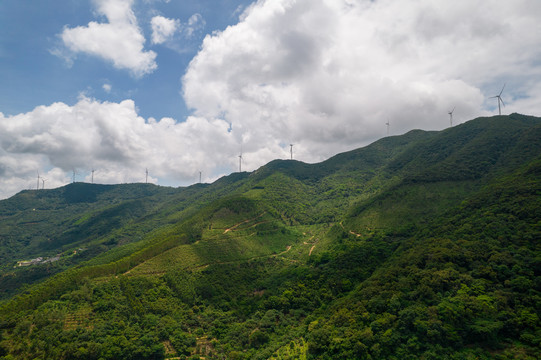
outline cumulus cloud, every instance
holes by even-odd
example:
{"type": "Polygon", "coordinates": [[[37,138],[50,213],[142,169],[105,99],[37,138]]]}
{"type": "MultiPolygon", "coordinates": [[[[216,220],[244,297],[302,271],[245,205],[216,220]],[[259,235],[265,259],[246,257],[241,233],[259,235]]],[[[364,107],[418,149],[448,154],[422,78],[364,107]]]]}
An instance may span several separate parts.
{"type": "Polygon", "coordinates": [[[182,29],[183,34],[185,38],[191,38],[195,35],[194,34],[201,30],[206,26],[206,22],[202,16],[199,13],[195,13],[197,14],[193,14],[188,20],[187,23],[183,24],[182,29]]]}
{"type": "Polygon", "coordinates": [[[156,44],[160,44],[165,42],[169,38],[171,38],[180,27],[180,21],[177,19],[169,19],[162,16],[156,16],[151,19],[152,35],[152,43],[156,44]]]}
{"type": "Polygon", "coordinates": [[[96,170],[94,180],[99,183],[141,182],[145,180],[145,168],[149,168],[150,178],[159,179],[161,183],[177,185],[195,182],[200,170],[206,179],[214,179],[222,174],[220,169],[226,166],[229,173],[236,163],[234,156],[227,156],[229,149],[237,147],[229,130],[229,124],[221,120],[210,120],[193,116],[181,123],[169,118],[158,120],[151,118],[146,120],[139,116],[133,100],[126,100],[119,103],[102,102],[84,97],[73,106],[61,103],[38,107],[28,113],[7,117],[0,113],[0,176],[6,180],[0,190],[0,199],[25,188],[36,188],[38,170],[43,178],[47,178],[46,187],[56,187],[70,182],[73,169],[77,172],[76,180],[90,182],[92,169],[96,170]]]}
{"type": "Polygon", "coordinates": [[[205,38],[200,51],[192,61],[183,79],[183,93],[186,102],[199,117],[222,118],[231,123],[235,137],[263,163],[267,159],[260,149],[274,149],[294,141],[298,158],[307,161],[319,161],[337,152],[368,143],[386,134],[385,122],[391,122],[391,134],[398,134],[414,128],[440,129],[450,124],[447,112],[455,107],[454,123],[497,112],[497,104],[486,98],[498,93],[504,82],[508,83],[505,94],[506,112],[525,110],[518,105],[527,105],[529,111],[539,114],[539,90],[541,47],[541,28],[537,17],[541,14],[541,4],[534,0],[514,2],[459,0],[445,3],[428,0],[358,0],[274,0],[256,2],[244,12],[239,23],[205,38]]]}
{"type": "Polygon", "coordinates": [[[202,32],[206,25],[206,21],[204,19],[199,13],[191,15],[185,23],[177,19],[170,19],[160,15],[155,16],[152,18],[150,23],[152,31],[152,44],[162,44],[170,49],[180,53],[186,53],[189,49],[198,47],[202,32]]]}
{"type": "Polygon", "coordinates": [[[157,68],[155,51],[144,51],[145,39],[137,23],[136,17],[132,10],[133,0],[95,0],[96,12],[108,19],[107,23],[90,22],[87,26],[78,26],[74,28],[65,27],[60,36],[64,44],[73,54],[84,53],[102,58],[111,62],[116,68],[130,70],[136,78],[152,72],[157,68]]]}

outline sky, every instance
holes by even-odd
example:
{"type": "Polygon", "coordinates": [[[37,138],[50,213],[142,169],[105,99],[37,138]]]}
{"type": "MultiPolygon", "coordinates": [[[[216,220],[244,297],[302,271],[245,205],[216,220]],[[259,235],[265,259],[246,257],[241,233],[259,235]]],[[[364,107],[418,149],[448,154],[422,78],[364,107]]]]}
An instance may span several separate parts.
{"type": "Polygon", "coordinates": [[[504,85],[502,114],[519,113],[541,117],[541,1],[535,0],[258,0],[57,0],[50,2],[34,0],[1,0],[0,5],[0,200],[25,189],[54,188],[76,181],[110,184],[146,181],[165,186],[186,186],[200,181],[207,182],[239,170],[239,156],[242,152],[242,171],[252,171],[275,159],[289,159],[292,143],[294,159],[311,163],[322,161],[338,153],[367,145],[387,135],[399,135],[414,129],[441,130],[453,125],[478,117],[498,115],[497,98],[504,85]]]}

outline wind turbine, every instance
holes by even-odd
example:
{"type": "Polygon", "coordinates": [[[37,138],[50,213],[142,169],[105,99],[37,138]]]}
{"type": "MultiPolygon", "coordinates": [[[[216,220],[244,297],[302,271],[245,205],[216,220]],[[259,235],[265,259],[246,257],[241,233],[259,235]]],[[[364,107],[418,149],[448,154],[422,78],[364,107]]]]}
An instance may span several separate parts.
{"type": "Polygon", "coordinates": [[[240,153],[238,157],[239,157],[239,172],[242,172],[242,159],[243,155],[242,157],[243,149],[242,143],[241,141],[240,152],[240,153]]]}
{"type": "Polygon", "coordinates": [[[294,144],[290,144],[290,159],[293,160],[293,148],[294,144]]]}
{"type": "Polygon", "coordinates": [[[501,115],[501,110],[500,101],[505,107],[505,105],[501,97],[502,94],[506,85],[504,82],[504,87],[503,85],[502,89],[498,95],[491,97],[492,98],[497,98],[498,103],[499,115],[501,115]]]}
{"type": "Polygon", "coordinates": [[[39,190],[39,182],[40,178],[39,171],[37,171],[37,190],[39,190]]]}
{"type": "Polygon", "coordinates": [[[390,123],[388,120],[385,124],[387,127],[387,135],[389,135],[389,131],[390,123]]]}
{"type": "Polygon", "coordinates": [[[199,183],[201,184],[202,181],[201,180],[202,173],[203,172],[199,171],[199,183]]]}
{"type": "Polygon", "coordinates": [[[47,180],[48,179],[41,178],[42,182],[42,191],[44,188],[44,184],[47,180]]]}
{"type": "Polygon", "coordinates": [[[453,113],[456,107],[454,107],[453,110],[449,111],[448,113],[450,116],[450,125],[452,128],[453,113]]]}
{"type": "Polygon", "coordinates": [[[93,185],[94,181],[94,175],[95,169],[92,169],[91,172],[92,176],[91,174],[91,182],[93,185]]]}
{"type": "Polygon", "coordinates": [[[75,182],[75,178],[76,174],[77,174],[75,169],[73,169],[73,177],[72,178],[74,184],[75,182]]]}
{"type": "Polygon", "coordinates": [[[146,168],[146,174],[145,183],[148,183],[148,168],[146,168]]]}

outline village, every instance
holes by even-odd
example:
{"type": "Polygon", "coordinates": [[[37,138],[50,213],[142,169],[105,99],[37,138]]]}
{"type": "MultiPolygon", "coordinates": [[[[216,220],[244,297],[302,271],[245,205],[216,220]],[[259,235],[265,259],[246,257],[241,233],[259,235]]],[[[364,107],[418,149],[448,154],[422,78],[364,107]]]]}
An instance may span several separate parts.
{"type": "Polygon", "coordinates": [[[60,259],[61,255],[57,255],[57,256],[49,258],[38,257],[34,259],[18,261],[16,266],[14,267],[24,267],[34,265],[42,264],[51,263],[60,259]]]}
{"type": "MultiPolygon", "coordinates": [[[[55,262],[59,260],[64,255],[62,254],[57,254],[56,256],[47,258],[48,257],[39,257],[29,260],[25,260],[17,261],[17,265],[13,266],[16,268],[17,267],[25,267],[34,265],[45,264],[55,262]]],[[[86,249],[80,248],[76,250],[73,250],[72,254],[68,254],[68,256],[76,255],[77,253],[85,250],[86,249]]]]}

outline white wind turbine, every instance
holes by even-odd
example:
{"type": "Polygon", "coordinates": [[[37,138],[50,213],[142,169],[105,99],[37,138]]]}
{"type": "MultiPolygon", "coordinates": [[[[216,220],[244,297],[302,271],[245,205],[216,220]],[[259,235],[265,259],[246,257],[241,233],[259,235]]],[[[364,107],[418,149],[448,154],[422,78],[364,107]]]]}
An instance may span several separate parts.
{"type": "Polygon", "coordinates": [[[492,98],[497,98],[498,104],[499,115],[501,115],[501,109],[500,102],[505,108],[505,105],[502,98],[501,97],[502,94],[506,85],[504,82],[504,87],[503,85],[502,89],[498,95],[491,97],[492,98]]]}
{"type": "Polygon", "coordinates": [[[239,172],[242,172],[242,164],[243,154],[242,156],[243,150],[242,144],[241,142],[240,152],[238,156],[239,160],[239,172]]]}
{"type": "Polygon", "coordinates": [[[448,113],[450,116],[450,125],[452,128],[453,114],[453,113],[456,107],[454,107],[453,110],[449,111],[448,113]]]}
{"type": "Polygon", "coordinates": [[[290,144],[290,159],[293,160],[293,148],[294,144],[290,144]]]}

